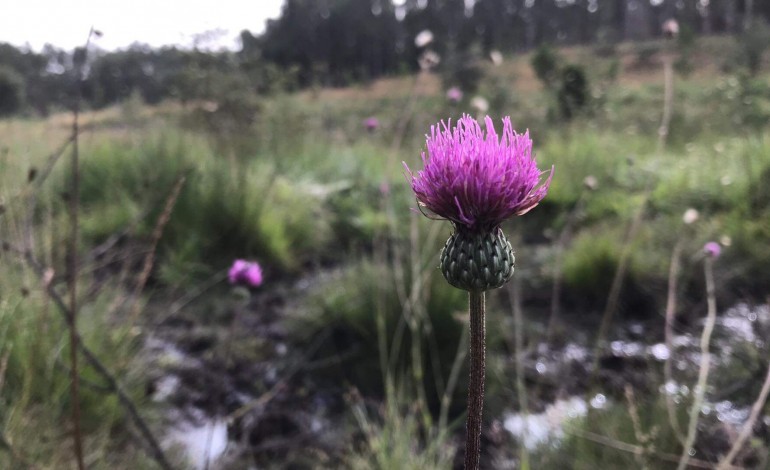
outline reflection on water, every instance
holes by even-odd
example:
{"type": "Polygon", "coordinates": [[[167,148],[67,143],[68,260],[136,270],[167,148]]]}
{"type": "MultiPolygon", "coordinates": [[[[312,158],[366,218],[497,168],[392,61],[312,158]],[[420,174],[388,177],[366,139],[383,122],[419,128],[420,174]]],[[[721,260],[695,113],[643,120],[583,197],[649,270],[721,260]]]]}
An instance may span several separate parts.
{"type": "Polygon", "coordinates": [[[221,421],[205,421],[201,424],[195,424],[188,422],[181,423],[169,431],[166,444],[170,446],[175,445],[181,446],[188,460],[192,464],[192,468],[199,470],[206,468],[208,460],[209,469],[225,451],[228,443],[227,425],[221,421]]]}
{"type": "MultiPolygon", "coordinates": [[[[504,428],[528,449],[532,450],[543,445],[557,445],[564,436],[563,428],[568,420],[584,417],[589,407],[602,410],[610,405],[604,389],[589,399],[576,396],[547,405],[542,413],[531,414],[511,413],[504,414],[504,428]]],[[[767,346],[764,340],[770,330],[770,305],[751,306],[741,302],[718,316],[714,338],[711,345],[712,354],[711,363],[712,373],[720,367],[730,366],[735,358],[735,350],[749,346],[751,350],[761,351],[767,346]]],[[[647,360],[651,365],[671,359],[678,370],[697,373],[701,357],[699,331],[696,327],[695,332],[675,335],[670,348],[665,343],[641,340],[618,339],[610,342],[604,354],[617,358],[647,360]]],[[[539,344],[534,355],[529,360],[528,366],[541,376],[552,375],[561,380],[560,374],[570,373],[569,364],[579,364],[587,367],[592,357],[592,352],[582,344],[571,342],[559,349],[545,343],[539,344]]],[[[710,391],[701,409],[702,416],[711,416],[721,423],[739,429],[748,418],[751,405],[712,397],[710,391]]],[[[657,388],[660,394],[672,396],[675,404],[688,403],[692,385],[687,383],[691,378],[694,384],[695,378],[683,373],[682,381],[671,380],[657,388]]],[[[642,325],[633,324],[626,327],[634,338],[644,338],[647,333],[642,325]]],[[[770,415],[764,418],[764,423],[770,427],[770,415]]],[[[569,394],[575,394],[578,389],[570,389],[569,394]]]]}
{"type": "Polygon", "coordinates": [[[528,448],[532,450],[543,444],[560,440],[564,437],[563,424],[568,420],[585,416],[588,409],[586,401],[578,397],[572,397],[565,400],[559,400],[547,406],[544,412],[536,414],[509,414],[504,417],[503,427],[514,436],[528,448]]]}

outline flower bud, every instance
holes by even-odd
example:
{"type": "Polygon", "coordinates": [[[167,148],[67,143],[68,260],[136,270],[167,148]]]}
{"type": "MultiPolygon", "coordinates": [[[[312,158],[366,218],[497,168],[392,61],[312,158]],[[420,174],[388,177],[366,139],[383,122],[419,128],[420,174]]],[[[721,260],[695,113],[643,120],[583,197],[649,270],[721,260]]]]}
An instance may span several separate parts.
{"type": "Polygon", "coordinates": [[[688,208],[683,215],[683,221],[685,224],[690,225],[697,221],[699,217],[699,213],[696,209],[692,208],[688,208]]]}
{"type": "Polygon", "coordinates": [[[456,230],[447,241],[441,255],[440,269],[446,280],[455,287],[469,291],[480,292],[501,287],[513,276],[515,260],[512,247],[500,228],[489,232],[482,232],[478,233],[462,230],[456,230]]]}

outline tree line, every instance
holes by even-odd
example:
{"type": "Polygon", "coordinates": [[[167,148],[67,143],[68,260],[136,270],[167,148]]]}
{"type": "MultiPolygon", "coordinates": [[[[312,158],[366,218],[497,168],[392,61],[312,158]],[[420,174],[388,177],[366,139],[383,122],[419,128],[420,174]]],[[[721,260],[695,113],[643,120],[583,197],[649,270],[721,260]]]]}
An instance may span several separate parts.
{"type": "Polygon", "coordinates": [[[241,50],[213,52],[172,47],[152,48],[138,43],[125,50],[108,52],[96,49],[65,51],[49,45],[39,52],[0,43],[0,116],[23,111],[40,114],[71,107],[75,95],[91,108],[100,108],[138,94],[148,104],[166,99],[193,100],[213,98],[234,87],[260,94],[308,86],[339,86],[412,71],[418,67],[418,58],[428,47],[442,57],[461,57],[470,50],[484,54],[494,50],[509,53],[529,50],[542,44],[615,43],[620,41],[649,39],[661,35],[661,23],[674,17],[682,28],[696,34],[736,33],[749,28],[753,21],[770,19],[770,3],[744,0],[399,0],[285,0],[280,17],[268,21],[263,34],[241,31],[241,50]],[[427,45],[414,42],[420,31],[431,31],[433,40],[427,45]]]}

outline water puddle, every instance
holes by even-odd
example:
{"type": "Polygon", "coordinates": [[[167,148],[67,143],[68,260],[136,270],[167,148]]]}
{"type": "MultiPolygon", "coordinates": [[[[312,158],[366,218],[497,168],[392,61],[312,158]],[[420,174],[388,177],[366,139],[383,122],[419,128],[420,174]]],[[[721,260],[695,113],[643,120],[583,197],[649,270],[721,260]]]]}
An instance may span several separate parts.
{"type": "Polygon", "coordinates": [[[555,443],[564,438],[563,425],[568,421],[583,417],[587,414],[588,406],[585,400],[579,397],[572,397],[565,400],[559,400],[547,406],[542,413],[532,414],[526,414],[519,413],[506,415],[503,422],[503,427],[521,442],[527,449],[533,450],[542,445],[555,443]]]}
{"type": "Polygon", "coordinates": [[[168,432],[165,443],[167,447],[180,447],[194,469],[199,470],[207,468],[216,468],[215,463],[224,454],[228,444],[228,435],[226,423],[222,421],[205,421],[200,424],[187,421],[178,423],[168,432]]]}
{"type": "MultiPolygon", "coordinates": [[[[504,414],[503,427],[522,444],[531,450],[544,445],[557,445],[565,436],[564,428],[570,420],[585,417],[589,408],[602,409],[610,405],[610,400],[600,392],[588,400],[577,396],[558,400],[546,406],[543,412],[530,414],[514,413],[504,414]]],[[[730,308],[719,315],[711,345],[712,356],[711,361],[712,374],[717,374],[718,368],[729,366],[734,359],[735,351],[742,345],[761,351],[767,346],[764,340],[770,331],[770,305],[753,306],[741,303],[730,308]]],[[[618,358],[648,361],[652,364],[672,360],[676,368],[682,371],[697,371],[701,358],[699,328],[695,328],[695,333],[674,335],[670,349],[665,343],[643,340],[648,333],[644,325],[632,324],[626,327],[626,334],[633,339],[618,339],[610,342],[604,354],[618,358]]],[[[538,345],[529,365],[537,374],[563,378],[562,374],[574,373],[570,366],[580,365],[587,366],[593,353],[582,344],[571,342],[558,349],[544,343],[538,345]]],[[[702,416],[711,416],[720,422],[733,427],[740,427],[748,417],[751,407],[723,399],[710,401],[708,395],[701,409],[702,416]]],[[[687,401],[692,393],[692,385],[673,381],[660,385],[657,392],[673,397],[674,402],[679,404],[687,401]]],[[[770,416],[765,421],[770,424],[770,416]]]]}

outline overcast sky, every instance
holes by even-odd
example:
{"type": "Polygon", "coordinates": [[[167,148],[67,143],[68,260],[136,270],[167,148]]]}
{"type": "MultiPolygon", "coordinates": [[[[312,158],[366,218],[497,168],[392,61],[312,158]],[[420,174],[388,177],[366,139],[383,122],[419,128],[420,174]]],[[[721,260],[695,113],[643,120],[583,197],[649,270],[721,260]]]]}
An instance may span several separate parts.
{"type": "Polygon", "coordinates": [[[200,45],[209,48],[236,48],[238,33],[244,29],[261,32],[267,19],[278,17],[284,0],[28,0],[0,0],[0,42],[7,42],[19,46],[29,45],[33,49],[39,51],[46,42],[68,50],[84,44],[91,26],[101,31],[104,35],[94,42],[100,47],[109,50],[126,47],[135,42],[145,43],[152,46],[171,45],[192,46],[196,36],[208,31],[219,31],[215,40],[200,45]]]}

